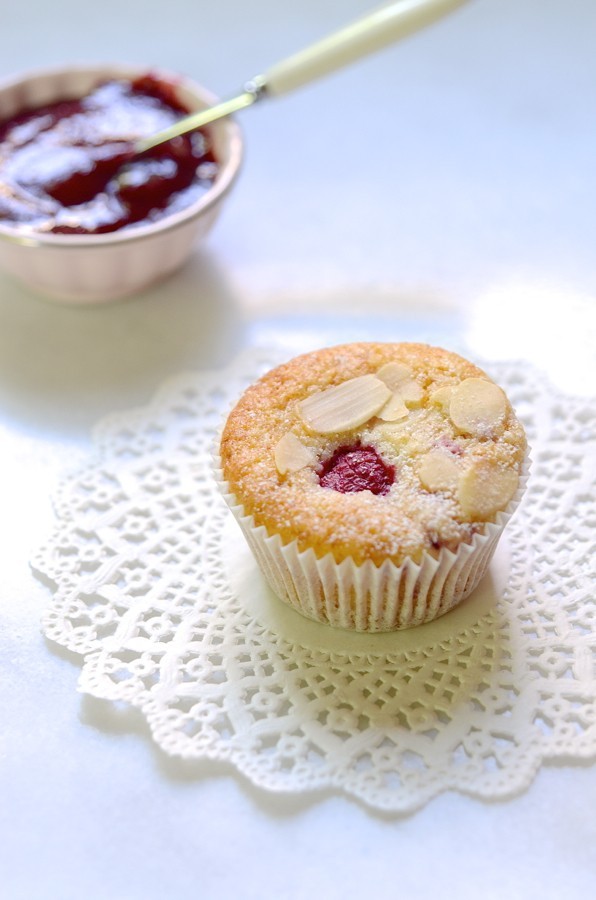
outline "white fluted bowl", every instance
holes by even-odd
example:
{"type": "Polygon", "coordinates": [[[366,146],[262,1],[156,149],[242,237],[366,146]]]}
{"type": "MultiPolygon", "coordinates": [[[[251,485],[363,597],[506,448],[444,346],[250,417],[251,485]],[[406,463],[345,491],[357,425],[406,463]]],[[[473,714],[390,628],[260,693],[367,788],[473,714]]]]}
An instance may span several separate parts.
{"type": "MultiPolygon", "coordinates": [[[[212,124],[209,128],[219,169],[213,185],[193,204],[156,222],[102,235],[44,234],[24,233],[18,225],[0,222],[0,267],[34,290],[60,301],[81,304],[109,301],[138,292],[177,269],[189,256],[195,244],[209,232],[220,212],[224,200],[239,172],[243,155],[243,140],[239,126],[229,118],[212,124]]],[[[118,77],[135,78],[150,71],[148,67],[120,65],[81,65],[32,72],[0,83],[0,120],[13,117],[25,108],[48,104],[55,100],[83,96],[101,81],[118,77]]],[[[194,111],[213,104],[217,99],[211,92],[187,78],[172,73],[150,68],[151,74],[175,86],[176,94],[184,107],[194,111]]]]}

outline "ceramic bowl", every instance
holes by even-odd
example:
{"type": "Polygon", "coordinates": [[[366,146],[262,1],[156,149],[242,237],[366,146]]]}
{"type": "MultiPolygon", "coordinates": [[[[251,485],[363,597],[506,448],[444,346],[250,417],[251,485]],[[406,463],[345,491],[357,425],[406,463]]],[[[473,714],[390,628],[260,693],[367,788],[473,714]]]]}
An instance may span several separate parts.
{"type": "MultiPolygon", "coordinates": [[[[177,269],[190,255],[195,244],[209,232],[220,213],[223,202],[238,175],[243,155],[243,139],[238,125],[228,117],[208,127],[220,169],[213,184],[198,200],[185,209],[163,217],[160,221],[102,235],[43,234],[25,233],[16,225],[0,222],[0,267],[35,291],[60,301],[81,304],[108,301],[138,292],[177,269]]],[[[147,67],[119,65],[83,65],[38,71],[0,82],[0,120],[10,118],[25,108],[44,105],[58,99],[82,97],[101,81],[118,77],[135,78],[150,71],[147,67]]],[[[175,86],[177,96],[185,108],[194,111],[213,104],[218,99],[201,85],[179,75],[151,68],[151,74],[175,86]]]]}

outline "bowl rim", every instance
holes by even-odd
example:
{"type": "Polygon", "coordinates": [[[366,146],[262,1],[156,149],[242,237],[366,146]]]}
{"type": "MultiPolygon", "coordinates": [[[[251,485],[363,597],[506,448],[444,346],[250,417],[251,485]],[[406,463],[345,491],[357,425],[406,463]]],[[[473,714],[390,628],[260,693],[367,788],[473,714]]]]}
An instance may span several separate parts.
{"type": "MultiPolygon", "coordinates": [[[[244,155],[244,137],[239,124],[230,116],[206,126],[207,130],[220,130],[228,144],[227,159],[220,164],[218,173],[212,186],[197,200],[186,208],[168,215],[154,222],[102,234],[56,234],[24,230],[22,225],[11,225],[0,222],[0,241],[27,247],[48,247],[64,249],[84,248],[89,250],[116,245],[124,245],[177,229],[207,212],[228,193],[239,174],[244,155]]],[[[36,80],[70,75],[97,76],[98,82],[104,77],[135,77],[145,74],[150,74],[176,88],[180,88],[195,96],[198,101],[206,107],[218,103],[218,96],[198,82],[185,74],[160,66],[113,62],[77,63],[28,69],[21,73],[0,79],[0,96],[6,91],[14,89],[36,80]]]]}

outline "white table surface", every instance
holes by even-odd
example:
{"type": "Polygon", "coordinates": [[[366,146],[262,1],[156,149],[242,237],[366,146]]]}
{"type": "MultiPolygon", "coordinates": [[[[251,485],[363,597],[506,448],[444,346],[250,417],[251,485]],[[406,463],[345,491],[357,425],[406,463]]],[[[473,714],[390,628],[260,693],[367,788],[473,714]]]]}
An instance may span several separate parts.
{"type": "MultiPolygon", "coordinates": [[[[478,0],[456,15],[413,39],[324,82],[241,114],[248,148],[244,172],[215,230],[187,267],[163,284],[121,304],[83,309],[52,305],[0,275],[0,459],[2,471],[0,605],[0,895],[8,900],[152,900],[163,897],[230,898],[518,898],[544,900],[593,896],[596,873],[596,764],[563,763],[542,768],[528,792],[509,801],[486,803],[455,794],[444,794],[411,817],[380,816],[341,796],[291,797],[264,795],[224,766],[179,764],[156,750],[140,717],[77,694],[78,661],[45,642],[38,622],[49,592],[31,573],[27,561],[55,523],[50,497],[61,475],[92,452],[91,426],[106,413],[147,403],[163,379],[180,371],[223,365],[250,343],[329,343],[366,337],[467,342],[475,353],[495,358],[526,357],[544,369],[561,389],[582,394],[596,390],[595,150],[596,4],[591,0],[478,0]]],[[[67,0],[2,3],[0,75],[71,60],[118,60],[167,66],[187,73],[225,95],[269,64],[368,9],[367,0],[254,0],[249,5],[235,0],[110,0],[89,4],[67,0]]]]}

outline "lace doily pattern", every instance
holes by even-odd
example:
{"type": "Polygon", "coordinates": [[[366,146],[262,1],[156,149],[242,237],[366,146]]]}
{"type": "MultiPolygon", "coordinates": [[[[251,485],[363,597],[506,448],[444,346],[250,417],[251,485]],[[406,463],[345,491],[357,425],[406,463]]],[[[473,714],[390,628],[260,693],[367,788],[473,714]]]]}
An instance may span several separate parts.
{"type": "Polygon", "coordinates": [[[213,481],[211,453],[224,414],[243,388],[280,359],[276,353],[252,350],[225,371],[185,374],[165,385],[149,407],[104,419],[95,433],[96,458],[61,484],[55,500],[59,526],[32,562],[35,569],[56,587],[42,626],[47,637],[82,657],[81,691],[109,700],[129,702],[143,711],[158,745],[171,756],[227,761],[258,786],[274,791],[301,792],[332,788],[358,798],[373,809],[410,812],[444,790],[457,790],[479,798],[509,797],[524,789],[545,760],[596,759],[596,609],[594,598],[596,507],[596,406],[589,400],[557,396],[541,376],[522,362],[483,366],[506,390],[527,428],[534,463],[528,489],[481,587],[461,608],[426,626],[393,635],[353,635],[308,622],[269,593],[213,481]]]}

